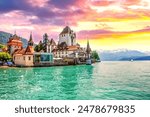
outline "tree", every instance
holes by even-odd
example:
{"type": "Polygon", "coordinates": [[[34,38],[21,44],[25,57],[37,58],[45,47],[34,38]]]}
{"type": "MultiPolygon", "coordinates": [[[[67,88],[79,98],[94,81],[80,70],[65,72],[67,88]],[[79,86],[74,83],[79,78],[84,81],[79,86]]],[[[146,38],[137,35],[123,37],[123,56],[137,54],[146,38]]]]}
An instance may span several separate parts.
{"type": "Polygon", "coordinates": [[[0,52],[0,61],[6,62],[10,60],[11,60],[12,57],[11,57],[9,53],[4,52],[0,52]]]}
{"type": "Polygon", "coordinates": [[[42,49],[43,51],[43,45],[41,41],[40,41],[38,45],[35,46],[34,50],[37,52],[41,51],[42,49]]]}
{"type": "Polygon", "coordinates": [[[0,49],[4,48],[4,45],[0,44],[0,49]]]}
{"type": "Polygon", "coordinates": [[[38,52],[41,51],[39,49],[39,45],[36,45],[34,49],[37,53],[38,52]]]}
{"type": "Polygon", "coordinates": [[[98,60],[100,60],[100,58],[97,52],[98,51],[92,51],[92,55],[91,55],[93,59],[98,60]]]}

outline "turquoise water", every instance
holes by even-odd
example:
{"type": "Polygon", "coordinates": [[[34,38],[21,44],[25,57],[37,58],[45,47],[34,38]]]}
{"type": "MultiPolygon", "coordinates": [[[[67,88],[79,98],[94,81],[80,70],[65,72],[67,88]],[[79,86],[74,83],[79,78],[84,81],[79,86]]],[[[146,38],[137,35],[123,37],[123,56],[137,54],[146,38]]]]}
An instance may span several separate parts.
{"type": "Polygon", "coordinates": [[[148,61],[146,62],[103,62],[94,64],[91,66],[84,65],[76,66],[49,67],[37,68],[9,68],[5,69],[0,67],[0,99],[8,99],[14,100],[18,99],[25,100],[38,100],[36,99],[43,100],[70,100],[95,99],[102,100],[100,99],[121,100],[138,100],[136,99],[143,100],[150,100],[150,62],[148,61]]]}

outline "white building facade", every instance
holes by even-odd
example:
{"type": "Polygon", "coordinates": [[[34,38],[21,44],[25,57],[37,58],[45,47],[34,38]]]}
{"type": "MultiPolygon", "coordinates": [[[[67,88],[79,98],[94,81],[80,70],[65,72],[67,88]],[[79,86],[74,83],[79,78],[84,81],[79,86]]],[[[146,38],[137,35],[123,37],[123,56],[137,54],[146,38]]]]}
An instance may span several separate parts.
{"type": "Polygon", "coordinates": [[[59,35],[59,44],[63,43],[64,41],[67,45],[68,46],[72,46],[76,45],[76,35],[73,30],[70,29],[70,27],[66,26],[63,30],[59,35]]]}

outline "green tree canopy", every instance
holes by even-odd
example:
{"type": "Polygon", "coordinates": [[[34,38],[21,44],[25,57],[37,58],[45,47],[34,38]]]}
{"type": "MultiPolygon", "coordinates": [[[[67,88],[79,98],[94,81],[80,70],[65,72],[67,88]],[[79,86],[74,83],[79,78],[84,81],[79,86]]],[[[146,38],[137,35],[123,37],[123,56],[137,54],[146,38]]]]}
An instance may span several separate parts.
{"type": "Polygon", "coordinates": [[[37,52],[41,51],[42,49],[43,51],[43,47],[42,43],[39,43],[39,44],[35,46],[34,50],[37,52]]]}
{"type": "Polygon", "coordinates": [[[36,45],[34,49],[36,52],[39,52],[40,48],[39,50],[39,45],[36,45]]]}
{"type": "Polygon", "coordinates": [[[0,52],[0,61],[6,62],[7,61],[11,60],[11,57],[9,53],[4,52],[0,52]]]}
{"type": "Polygon", "coordinates": [[[0,49],[4,48],[4,45],[0,44],[0,49]]]}
{"type": "Polygon", "coordinates": [[[100,60],[100,58],[97,52],[98,51],[92,51],[92,55],[91,55],[93,59],[98,60],[100,60]]]}

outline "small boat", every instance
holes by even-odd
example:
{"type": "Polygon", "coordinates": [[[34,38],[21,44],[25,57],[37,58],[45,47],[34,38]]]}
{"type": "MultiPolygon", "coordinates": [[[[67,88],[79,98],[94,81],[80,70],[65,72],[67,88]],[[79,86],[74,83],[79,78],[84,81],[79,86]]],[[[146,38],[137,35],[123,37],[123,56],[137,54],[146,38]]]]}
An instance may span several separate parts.
{"type": "Polygon", "coordinates": [[[86,65],[91,65],[92,64],[92,60],[91,59],[87,59],[86,61],[86,65]]]}

